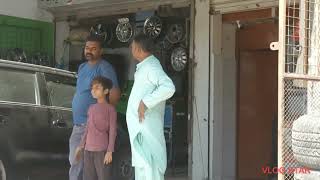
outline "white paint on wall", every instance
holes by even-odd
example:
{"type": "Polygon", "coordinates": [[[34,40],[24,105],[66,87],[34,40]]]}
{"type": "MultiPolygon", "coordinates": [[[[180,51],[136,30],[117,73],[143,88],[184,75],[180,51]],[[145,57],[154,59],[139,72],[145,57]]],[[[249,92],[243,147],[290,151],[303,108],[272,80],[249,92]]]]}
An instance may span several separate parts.
{"type": "Polygon", "coordinates": [[[208,39],[209,31],[209,10],[210,4],[209,0],[195,0],[195,15],[194,38],[194,58],[196,65],[194,69],[194,86],[193,111],[192,152],[192,179],[197,180],[201,180],[208,179],[208,114],[208,110],[209,68],[209,37],[208,39]]]}
{"type": "Polygon", "coordinates": [[[222,137],[223,141],[222,144],[223,148],[222,161],[222,170],[223,180],[236,180],[236,92],[237,88],[236,75],[236,59],[235,55],[236,45],[236,26],[229,24],[224,24],[222,34],[222,59],[223,63],[222,67],[223,71],[222,76],[223,74],[223,97],[223,105],[222,103],[223,109],[223,132],[222,137]]]}
{"type": "Polygon", "coordinates": [[[223,96],[223,60],[221,55],[215,55],[211,57],[212,62],[211,68],[213,72],[211,72],[212,82],[211,94],[213,95],[211,98],[213,102],[211,107],[213,124],[212,125],[212,134],[210,138],[210,143],[212,143],[213,154],[210,159],[212,163],[211,169],[212,167],[213,174],[211,179],[219,180],[223,180],[223,156],[224,150],[223,143],[224,145],[223,133],[225,129],[223,127],[223,103],[224,105],[223,96]]]}
{"type": "Polygon", "coordinates": [[[210,141],[210,168],[209,179],[218,180],[236,180],[236,77],[235,40],[235,26],[228,24],[222,24],[222,19],[220,14],[211,16],[211,35],[210,40],[211,40],[210,79],[211,83],[210,88],[210,141]],[[219,49],[214,49],[218,47],[219,49]]]}
{"type": "Polygon", "coordinates": [[[49,22],[53,22],[53,17],[51,13],[42,9],[38,8],[38,0],[1,0],[0,3],[0,15],[5,15],[17,17],[30,19],[44,21],[49,22]]]}
{"type": "Polygon", "coordinates": [[[222,88],[223,78],[223,74],[221,52],[222,20],[222,16],[219,14],[215,15],[211,15],[210,18],[210,54],[210,116],[210,136],[209,140],[210,144],[210,168],[209,179],[213,179],[222,180],[222,157],[223,149],[222,142],[223,125],[222,116],[223,118],[222,109],[223,102],[222,100],[223,86],[222,88]]]}

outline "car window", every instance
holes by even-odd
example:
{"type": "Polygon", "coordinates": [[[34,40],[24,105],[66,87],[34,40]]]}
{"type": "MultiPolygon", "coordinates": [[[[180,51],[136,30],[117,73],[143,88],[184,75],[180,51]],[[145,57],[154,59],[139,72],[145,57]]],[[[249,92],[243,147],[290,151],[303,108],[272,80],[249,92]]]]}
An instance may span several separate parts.
{"type": "Polygon", "coordinates": [[[51,101],[51,106],[63,107],[67,108],[71,108],[72,106],[72,100],[76,89],[74,81],[76,81],[74,79],[56,78],[47,76],[46,79],[48,92],[50,103],[51,101]]]}
{"type": "Polygon", "coordinates": [[[27,103],[36,104],[36,92],[35,87],[36,77],[34,73],[22,72],[5,69],[0,68],[0,101],[9,101],[14,102],[27,103]]]}

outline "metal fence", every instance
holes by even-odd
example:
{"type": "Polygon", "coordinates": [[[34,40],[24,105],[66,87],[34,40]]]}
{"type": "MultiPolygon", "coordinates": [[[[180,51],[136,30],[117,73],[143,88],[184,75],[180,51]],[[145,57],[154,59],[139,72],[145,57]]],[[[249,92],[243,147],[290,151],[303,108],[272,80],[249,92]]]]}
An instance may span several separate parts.
{"type": "MultiPolygon", "coordinates": [[[[302,165],[298,163],[294,156],[292,146],[301,144],[292,137],[292,128],[293,124],[296,120],[304,115],[311,114],[320,113],[320,0],[280,0],[279,13],[280,38],[279,51],[279,117],[279,136],[278,165],[286,169],[293,168],[300,168],[302,165]]],[[[294,179],[295,175],[291,172],[279,173],[279,179],[294,179]]]]}

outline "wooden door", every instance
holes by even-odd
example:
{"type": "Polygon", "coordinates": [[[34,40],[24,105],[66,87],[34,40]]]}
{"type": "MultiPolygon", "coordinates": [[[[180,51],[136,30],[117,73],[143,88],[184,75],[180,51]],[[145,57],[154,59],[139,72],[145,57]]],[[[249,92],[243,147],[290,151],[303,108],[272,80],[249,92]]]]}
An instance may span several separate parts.
{"type": "Polygon", "coordinates": [[[277,40],[277,26],[272,23],[268,24],[261,24],[248,27],[238,31],[238,90],[237,135],[237,179],[246,180],[250,180],[267,179],[266,175],[262,173],[262,167],[271,166],[275,156],[274,152],[276,136],[273,129],[276,124],[277,110],[277,67],[278,63],[277,52],[268,49],[271,42],[277,40]]]}

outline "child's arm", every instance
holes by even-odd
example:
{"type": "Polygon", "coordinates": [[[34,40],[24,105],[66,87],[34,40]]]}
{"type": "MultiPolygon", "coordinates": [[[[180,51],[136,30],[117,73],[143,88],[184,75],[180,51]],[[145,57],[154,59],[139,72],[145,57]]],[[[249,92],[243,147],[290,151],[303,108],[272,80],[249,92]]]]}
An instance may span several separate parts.
{"type": "Polygon", "coordinates": [[[109,111],[109,120],[110,124],[109,129],[109,139],[108,143],[107,152],[114,152],[114,147],[117,134],[117,113],[114,107],[111,107],[109,111]]]}

